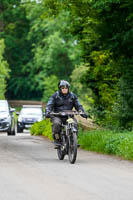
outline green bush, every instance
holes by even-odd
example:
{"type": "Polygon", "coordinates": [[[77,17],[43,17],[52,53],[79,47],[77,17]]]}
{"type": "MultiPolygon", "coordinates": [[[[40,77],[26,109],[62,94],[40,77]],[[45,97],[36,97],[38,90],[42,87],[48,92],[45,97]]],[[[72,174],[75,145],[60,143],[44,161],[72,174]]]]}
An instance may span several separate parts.
{"type": "Polygon", "coordinates": [[[32,135],[42,135],[48,137],[51,141],[52,139],[52,132],[50,119],[46,119],[44,120],[40,121],[42,122],[37,122],[32,126],[30,130],[32,135]]]}

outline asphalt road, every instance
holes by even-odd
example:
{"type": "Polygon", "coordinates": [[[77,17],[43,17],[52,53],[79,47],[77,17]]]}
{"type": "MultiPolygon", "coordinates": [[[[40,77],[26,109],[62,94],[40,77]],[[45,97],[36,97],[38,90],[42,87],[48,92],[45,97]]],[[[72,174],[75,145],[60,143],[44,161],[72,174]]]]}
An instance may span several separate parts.
{"type": "Polygon", "coordinates": [[[55,199],[60,200],[133,200],[133,163],[128,161],[123,161],[122,159],[110,156],[107,156],[85,151],[79,149],[78,152],[77,162],[74,164],[70,164],[67,157],[62,161],[58,160],[56,152],[53,147],[53,143],[41,137],[30,136],[30,134],[25,132],[24,134],[19,134],[16,136],[8,136],[5,134],[0,134],[0,200],[51,200],[55,199]]]}

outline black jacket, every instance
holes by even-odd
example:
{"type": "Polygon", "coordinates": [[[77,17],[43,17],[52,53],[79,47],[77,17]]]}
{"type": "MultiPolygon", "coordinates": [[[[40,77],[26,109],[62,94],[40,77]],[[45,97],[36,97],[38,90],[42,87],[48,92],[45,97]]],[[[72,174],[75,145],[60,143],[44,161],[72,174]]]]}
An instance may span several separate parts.
{"type": "Polygon", "coordinates": [[[63,94],[58,91],[54,93],[50,98],[47,104],[46,109],[45,115],[47,118],[47,114],[51,112],[51,111],[54,112],[59,112],[67,110],[72,110],[74,107],[77,111],[82,110],[84,113],[84,110],[77,97],[74,93],[70,92],[65,96],[63,94]]]}

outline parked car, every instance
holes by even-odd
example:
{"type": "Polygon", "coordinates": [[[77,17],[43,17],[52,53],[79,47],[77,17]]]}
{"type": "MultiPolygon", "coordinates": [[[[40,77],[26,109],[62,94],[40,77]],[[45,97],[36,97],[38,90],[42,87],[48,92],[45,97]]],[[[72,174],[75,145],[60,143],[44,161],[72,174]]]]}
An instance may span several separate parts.
{"type": "Polygon", "coordinates": [[[7,100],[0,100],[0,132],[7,132],[8,135],[15,135],[15,120],[13,112],[15,111],[15,109],[10,107],[7,100]]]}
{"type": "Polygon", "coordinates": [[[43,120],[43,109],[41,105],[23,105],[23,107],[22,107],[20,112],[18,113],[16,114],[18,114],[17,127],[17,131],[18,133],[23,132],[24,129],[27,129],[31,127],[35,122],[39,122],[39,121],[43,120]]]}

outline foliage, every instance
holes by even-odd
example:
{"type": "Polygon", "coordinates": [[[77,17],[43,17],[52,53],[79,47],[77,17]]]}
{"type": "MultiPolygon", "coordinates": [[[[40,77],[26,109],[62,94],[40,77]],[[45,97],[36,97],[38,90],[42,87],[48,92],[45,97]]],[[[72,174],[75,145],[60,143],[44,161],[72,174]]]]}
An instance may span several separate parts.
{"type": "Polygon", "coordinates": [[[111,111],[110,110],[114,103],[119,104],[120,113],[119,115],[120,127],[121,125],[125,128],[132,128],[132,122],[133,118],[132,111],[133,106],[128,102],[132,97],[132,83],[128,87],[130,91],[128,94],[126,89],[125,91],[125,86],[129,82],[130,78],[133,74],[131,69],[133,65],[131,51],[132,53],[133,48],[131,44],[133,39],[132,31],[132,27],[133,23],[132,20],[132,16],[133,2],[129,0],[116,0],[118,1],[108,0],[105,1],[101,0],[93,0],[88,3],[90,8],[89,17],[89,25],[83,27],[86,27],[86,34],[82,36],[84,36],[85,38],[87,33],[91,33],[89,41],[91,42],[88,50],[90,56],[87,57],[87,63],[89,58],[91,69],[91,71],[88,71],[84,80],[87,84],[89,88],[90,87],[94,90],[95,108],[96,112],[101,112],[97,114],[103,114],[99,117],[105,117],[106,112],[111,111]],[[95,52],[100,55],[101,53],[105,54],[109,53],[108,59],[104,65],[99,62],[100,61],[99,56],[95,56],[95,52]],[[96,76],[95,70],[99,75],[99,68],[103,68],[100,75],[105,76],[104,81],[101,81],[101,76],[96,76]],[[95,57],[97,57],[97,61],[100,63],[95,62],[95,57]],[[107,79],[112,78],[113,82],[107,79]],[[122,112],[124,117],[120,117],[122,112]],[[118,91],[118,96],[115,95],[118,91]],[[106,74],[108,70],[109,74],[106,74]],[[105,78],[108,80],[105,82],[105,78]],[[122,98],[124,94],[125,98],[122,98]],[[130,75],[128,73],[130,70],[130,75]],[[107,103],[109,99],[109,104],[107,103]],[[119,86],[119,89],[116,87],[119,86]],[[119,83],[117,86],[117,82],[119,83]],[[125,97],[128,96],[128,98],[125,97]]]}
{"type": "Polygon", "coordinates": [[[119,99],[120,103],[119,112],[120,126],[127,129],[132,130],[133,124],[133,77],[133,59],[123,59],[125,60],[121,60],[121,68],[122,74],[119,85],[120,85],[120,97],[119,99]]]}
{"type": "Polygon", "coordinates": [[[82,82],[85,83],[86,81],[86,87],[88,87],[92,89],[92,94],[94,101],[94,103],[91,109],[91,111],[96,119],[99,119],[99,121],[104,121],[107,117],[106,113],[112,112],[113,110],[113,106],[117,99],[119,74],[111,58],[111,54],[107,51],[93,51],[90,56],[92,64],[89,67],[86,74],[82,77],[82,82]]]}
{"type": "Polygon", "coordinates": [[[5,61],[3,56],[5,47],[4,40],[1,39],[0,42],[0,99],[4,99],[5,97],[6,85],[6,81],[8,77],[9,79],[9,70],[10,72],[9,67],[7,61],[5,61]]]}
{"type": "Polygon", "coordinates": [[[81,148],[88,150],[93,151],[99,152],[107,154],[113,154],[119,156],[120,156],[126,159],[133,160],[133,151],[132,147],[133,143],[133,132],[115,132],[107,130],[96,130],[87,132],[80,131],[79,137],[79,141],[81,148]]]}
{"type": "Polygon", "coordinates": [[[58,88],[58,83],[59,81],[57,77],[53,75],[50,76],[44,79],[44,92],[42,101],[45,102],[47,102],[50,96],[54,94],[56,90],[57,92],[58,88]]]}
{"type": "Polygon", "coordinates": [[[88,69],[87,63],[86,65],[84,64],[80,64],[82,65],[76,66],[75,67],[73,71],[71,77],[70,75],[71,81],[71,89],[79,98],[79,99],[86,111],[88,110],[88,112],[93,105],[92,91],[89,87],[88,89],[83,83],[81,83],[82,76],[83,77],[88,69]]]}
{"type": "MultiPolygon", "coordinates": [[[[30,3],[26,7],[26,11],[27,17],[30,22],[30,29],[28,35],[28,40],[32,41],[32,51],[33,59],[28,62],[24,69],[29,75],[29,79],[32,80],[33,78],[32,87],[33,90],[37,90],[41,92],[43,97],[44,92],[46,96],[47,91],[45,91],[44,78],[48,77],[52,75],[56,76],[58,80],[59,79],[68,79],[74,67],[75,63],[79,63],[80,57],[80,51],[76,42],[76,38],[72,36],[69,30],[70,25],[69,25],[71,21],[69,16],[69,12],[65,11],[61,11],[57,16],[53,17],[53,15],[47,16],[47,10],[50,10],[42,3],[38,4],[32,1],[32,8],[30,3]]],[[[48,86],[51,87],[51,85],[48,86]]]]}
{"type": "Polygon", "coordinates": [[[28,98],[27,90],[28,92],[30,83],[27,82],[28,72],[26,74],[24,70],[23,72],[23,66],[31,59],[30,48],[30,42],[27,41],[26,38],[28,30],[28,21],[26,20],[25,11],[24,7],[21,6],[21,1],[19,0],[6,1],[8,0],[1,2],[2,10],[0,14],[0,19],[2,20],[0,24],[2,23],[3,25],[2,31],[0,33],[0,38],[4,38],[6,47],[5,50],[5,58],[8,62],[11,69],[10,75],[10,79],[8,81],[8,88],[6,96],[9,98],[13,98],[20,99],[18,98],[24,99],[28,98]],[[26,81],[27,83],[28,84],[24,84],[26,81]]]}
{"type": "Polygon", "coordinates": [[[10,78],[7,83],[8,84],[6,98],[23,99],[43,99],[45,102],[51,94],[56,88],[55,84],[61,79],[65,79],[71,82],[72,89],[79,97],[86,110],[91,110],[92,115],[98,122],[108,126],[112,122],[113,126],[120,126],[132,130],[133,122],[133,95],[132,79],[133,73],[133,62],[132,55],[133,47],[132,43],[133,39],[133,16],[132,12],[133,8],[133,1],[129,0],[64,0],[45,0],[39,1],[21,0],[16,0],[8,1],[6,0],[0,3],[0,39],[5,39],[5,48],[4,59],[8,62],[11,69],[10,78]]]}
{"type": "Polygon", "coordinates": [[[133,138],[132,134],[127,134],[125,138],[123,138],[123,139],[119,145],[116,151],[116,152],[118,155],[130,160],[133,160],[133,147],[132,149],[133,145],[133,138]]]}
{"type": "Polygon", "coordinates": [[[36,122],[31,128],[31,130],[30,130],[32,135],[42,135],[48,137],[51,141],[52,139],[52,134],[51,123],[49,119],[46,119],[40,122],[36,122]]]}

